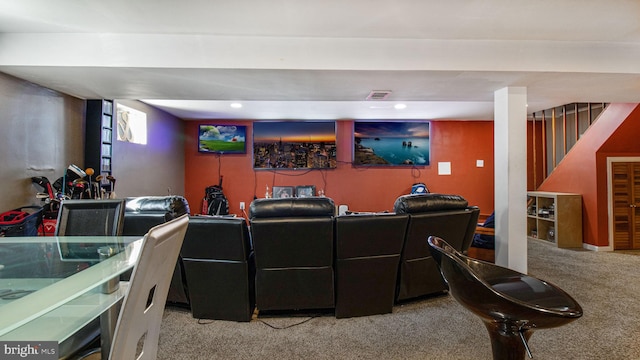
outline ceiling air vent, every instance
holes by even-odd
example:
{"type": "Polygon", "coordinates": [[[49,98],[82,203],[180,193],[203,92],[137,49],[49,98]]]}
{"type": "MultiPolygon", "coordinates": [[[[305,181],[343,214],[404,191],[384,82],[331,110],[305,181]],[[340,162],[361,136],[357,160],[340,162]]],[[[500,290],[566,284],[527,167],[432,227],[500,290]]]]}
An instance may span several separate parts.
{"type": "Polygon", "coordinates": [[[375,90],[370,92],[368,96],[367,95],[366,100],[384,100],[390,95],[392,91],[388,90],[375,90]]]}

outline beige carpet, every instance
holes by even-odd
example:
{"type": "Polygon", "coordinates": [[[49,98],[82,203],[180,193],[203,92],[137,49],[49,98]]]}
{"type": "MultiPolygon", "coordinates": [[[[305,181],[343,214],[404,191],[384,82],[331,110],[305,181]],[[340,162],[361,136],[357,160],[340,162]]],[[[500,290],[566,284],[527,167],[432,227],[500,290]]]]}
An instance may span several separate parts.
{"type": "MultiPolygon", "coordinates": [[[[203,320],[201,324],[186,311],[173,308],[166,309],[161,332],[158,359],[437,359],[492,359],[489,338],[481,321],[458,304],[450,296],[446,295],[413,302],[395,307],[392,314],[344,319],[335,319],[330,313],[313,317],[302,314],[260,317],[248,323],[203,320]]],[[[640,257],[627,254],[558,249],[541,241],[529,240],[529,273],[566,289],[582,306],[586,315],[565,327],[535,331],[529,343],[535,359],[640,359],[640,342],[637,337],[639,333],[640,295],[640,257]]]]}

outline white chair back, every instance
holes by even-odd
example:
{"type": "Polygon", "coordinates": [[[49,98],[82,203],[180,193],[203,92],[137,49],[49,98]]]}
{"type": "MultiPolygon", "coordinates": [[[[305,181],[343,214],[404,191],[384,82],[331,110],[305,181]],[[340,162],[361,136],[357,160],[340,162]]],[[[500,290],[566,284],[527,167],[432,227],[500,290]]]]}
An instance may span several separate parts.
{"type": "Polygon", "coordinates": [[[166,300],[172,276],[188,225],[188,215],[183,215],[177,219],[155,226],[146,234],[138,262],[133,270],[128,291],[124,299],[117,323],[109,357],[111,359],[156,359],[161,324],[166,300]]]}

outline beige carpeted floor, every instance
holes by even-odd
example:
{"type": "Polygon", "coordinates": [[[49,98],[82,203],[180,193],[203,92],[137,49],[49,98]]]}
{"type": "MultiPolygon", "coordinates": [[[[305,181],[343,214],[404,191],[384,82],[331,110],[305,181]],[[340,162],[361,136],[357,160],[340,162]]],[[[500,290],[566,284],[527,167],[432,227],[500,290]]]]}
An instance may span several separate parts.
{"type": "MultiPolygon", "coordinates": [[[[407,359],[491,359],[490,342],[484,326],[480,320],[462,307],[449,296],[445,295],[396,306],[392,314],[343,319],[335,319],[332,314],[294,314],[264,317],[260,316],[247,323],[203,320],[201,324],[185,310],[167,307],[161,330],[158,359],[407,359]]],[[[640,298],[640,257],[628,254],[559,249],[537,240],[529,240],[529,273],[556,284],[572,295],[583,306],[584,316],[565,327],[535,331],[529,343],[535,359],[640,359],[640,298]]]]}

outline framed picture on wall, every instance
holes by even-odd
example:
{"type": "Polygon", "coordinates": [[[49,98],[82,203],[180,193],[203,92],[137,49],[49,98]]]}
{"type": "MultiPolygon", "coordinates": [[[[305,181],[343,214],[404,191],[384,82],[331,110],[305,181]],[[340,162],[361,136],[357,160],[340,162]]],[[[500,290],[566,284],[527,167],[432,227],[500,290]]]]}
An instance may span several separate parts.
{"type": "Polygon", "coordinates": [[[301,186],[296,186],[296,197],[301,198],[308,197],[312,197],[316,194],[314,185],[305,185],[301,186]]]}
{"type": "Polygon", "coordinates": [[[274,186],[272,196],[273,194],[273,198],[290,198],[294,197],[295,188],[292,186],[274,186]]]}

